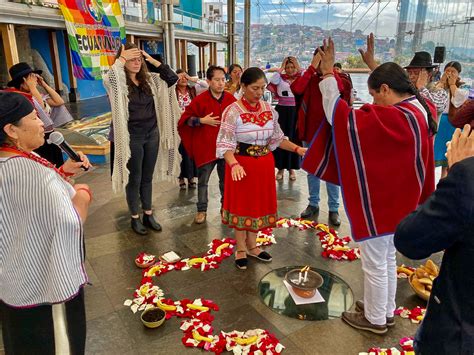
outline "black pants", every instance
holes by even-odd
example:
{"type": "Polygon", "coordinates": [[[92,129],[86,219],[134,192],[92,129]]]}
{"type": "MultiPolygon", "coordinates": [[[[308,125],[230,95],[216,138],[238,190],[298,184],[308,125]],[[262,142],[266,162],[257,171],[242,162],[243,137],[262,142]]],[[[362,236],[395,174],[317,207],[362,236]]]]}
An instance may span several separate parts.
{"type": "MultiPolygon", "coordinates": [[[[282,130],[287,138],[292,142],[297,144],[296,123],[297,123],[297,114],[295,106],[285,106],[277,105],[275,108],[279,115],[278,121],[282,130]]],[[[273,152],[275,160],[275,166],[278,170],[287,169],[300,169],[300,158],[298,154],[284,150],[280,148],[276,148],[273,152]]]]}
{"type": "Polygon", "coordinates": [[[45,159],[52,163],[58,168],[62,165],[63,165],[64,161],[61,149],[56,145],[54,144],[47,144],[46,139],[48,139],[51,132],[45,134],[45,140],[44,144],[40,147],[35,150],[35,152],[45,159]]]}
{"type": "Polygon", "coordinates": [[[221,204],[222,204],[224,192],[225,163],[225,159],[218,159],[214,161],[204,165],[198,168],[198,193],[197,212],[206,212],[208,205],[208,183],[212,172],[217,164],[217,171],[219,179],[219,186],[221,197],[221,204]]]}
{"type": "MultiPolygon", "coordinates": [[[[55,351],[54,325],[51,305],[45,305],[29,308],[13,308],[0,301],[0,311],[2,327],[2,332],[5,351],[7,355],[27,355],[31,354],[54,355],[55,351]]],[[[71,354],[76,355],[84,354],[85,350],[86,334],[86,324],[84,300],[84,293],[82,287],[79,293],[75,298],[65,302],[65,307],[67,331],[71,354]]]]}
{"type": "Polygon", "coordinates": [[[158,154],[159,144],[159,133],[157,128],[152,131],[142,134],[130,134],[130,142],[131,156],[127,164],[129,172],[129,181],[126,187],[126,198],[131,215],[138,215],[141,203],[142,210],[152,210],[152,183],[153,175],[158,154]]]}
{"type": "Polygon", "coordinates": [[[184,178],[188,179],[188,182],[192,179],[198,175],[196,167],[193,160],[190,158],[185,149],[182,143],[179,146],[179,153],[181,154],[182,158],[182,159],[180,167],[181,169],[179,177],[180,179],[184,179],[184,178]]]}

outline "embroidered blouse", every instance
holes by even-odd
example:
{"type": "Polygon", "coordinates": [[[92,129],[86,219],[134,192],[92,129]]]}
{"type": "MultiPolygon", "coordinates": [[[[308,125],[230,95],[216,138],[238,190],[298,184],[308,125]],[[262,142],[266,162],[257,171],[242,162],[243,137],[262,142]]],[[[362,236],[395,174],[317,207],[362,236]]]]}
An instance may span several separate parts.
{"type": "Polygon", "coordinates": [[[261,100],[260,103],[261,109],[256,112],[250,112],[245,109],[237,102],[229,105],[223,113],[222,119],[216,145],[216,157],[223,158],[226,151],[235,150],[238,142],[255,145],[268,145],[270,150],[276,150],[284,139],[288,139],[284,134],[278,123],[278,113],[273,109],[269,103],[261,100]]]}
{"type": "Polygon", "coordinates": [[[295,106],[295,97],[290,88],[291,82],[287,81],[288,80],[283,79],[280,73],[276,72],[272,77],[269,84],[273,84],[276,88],[276,94],[278,98],[278,105],[283,106],[295,106]]]}

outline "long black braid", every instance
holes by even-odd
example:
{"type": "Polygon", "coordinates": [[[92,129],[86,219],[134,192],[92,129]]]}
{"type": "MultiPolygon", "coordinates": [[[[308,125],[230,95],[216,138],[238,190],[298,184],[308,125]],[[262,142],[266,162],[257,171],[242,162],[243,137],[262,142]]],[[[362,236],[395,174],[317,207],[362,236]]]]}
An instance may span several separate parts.
{"type": "Polygon", "coordinates": [[[437,133],[438,129],[438,125],[436,121],[433,117],[430,109],[424,98],[420,93],[419,91],[412,82],[408,79],[409,89],[408,93],[414,95],[426,111],[427,113],[428,122],[429,130],[430,135],[434,135],[437,133]]]}

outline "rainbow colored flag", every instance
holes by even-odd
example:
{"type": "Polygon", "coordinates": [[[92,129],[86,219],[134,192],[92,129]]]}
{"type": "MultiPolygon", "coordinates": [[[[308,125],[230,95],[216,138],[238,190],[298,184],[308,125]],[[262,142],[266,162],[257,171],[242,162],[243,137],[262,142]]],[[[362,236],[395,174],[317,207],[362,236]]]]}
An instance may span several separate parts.
{"type": "Polygon", "coordinates": [[[57,0],[65,20],[71,51],[73,64],[74,76],[79,79],[92,80],[98,80],[102,79],[102,75],[106,73],[115,60],[115,56],[122,43],[124,43],[126,38],[124,22],[119,2],[118,0],[57,0]]]}

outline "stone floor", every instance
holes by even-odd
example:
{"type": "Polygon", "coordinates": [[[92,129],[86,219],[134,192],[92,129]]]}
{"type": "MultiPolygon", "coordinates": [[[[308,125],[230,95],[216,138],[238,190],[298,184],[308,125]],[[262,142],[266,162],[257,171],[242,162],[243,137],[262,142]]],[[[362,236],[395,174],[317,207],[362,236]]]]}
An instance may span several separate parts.
{"type": "MultiPolygon", "coordinates": [[[[163,226],[163,231],[143,237],[134,234],[129,227],[129,217],[124,196],[112,195],[108,166],[100,166],[81,177],[76,181],[89,184],[95,195],[85,226],[86,250],[86,268],[92,284],[85,288],[87,317],[87,354],[172,354],[197,353],[201,350],[186,349],[181,342],[182,333],[177,319],[168,320],[163,327],[153,330],[145,329],[139,320],[139,316],[123,305],[124,300],[131,297],[140,280],[140,271],[134,264],[134,257],[143,250],[157,255],[173,250],[185,257],[201,254],[207,250],[207,244],[213,239],[232,235],[231,231],[221,225],[219,215],[219,196],[216,173],[212,177],[210,187],[210,203],[207,223],[200,225],[192,224],[197,197],[195,190],[179,191],[178,187],[170,183],[155,184],[153,198],[156,216],[163,226]]],[[[339,319],[312,322],[292,319],[276,314],[265,306],[257,296],[258,281],[273,268],[296,264],[309,265],[328,270],[340,276],[351,286],[355,299],[362,298],[363,285],[360,261],[343,262],[324,259],[320,256],[321,246],[310,231],[301,232],[294,229],[281,229],[276,231],[277,244],[268,249],[273,254],[273,263],[263,264],[252,261],[247,271],[239,271],[234,266],[232,258],[225,260],[219,269],[201,273],[195,269],[185,272],[173,272],[163,275],[156,282],[165,292],[167,296],[175,299],[204,297],[215,301],[220,307],[220,311],[215,313],[214,328],[218,331],[244,330],[255,328],[268,329],[277,336],[286,347],[285,354],[357,354],[374,346],[390,347],[396,345],[401,337],[414,335],[417,327],[408,320],[397,318],[397,325],[383,337],[350,328],[339,319]]],[[[300,171],[296,182],[289,182],[286,174],[284,181],[277,184],[279,212],[281,216],[295,216],[307,205],[307,191],[305,175],[300,171]]],[[[397,304],[409,307],[424,304],[412,292],[406,280],[398,280],[397,304]]],[[[326,193],[322,187],[322,200],[319,221],[327,222],[326,193]]],[[[339,230],[344,235],[350,232],[347,219],[341,208],[343,222],[339,230]]],[[[398,261],[411,265],[420,264],[400,257],[398,261]]]]}

